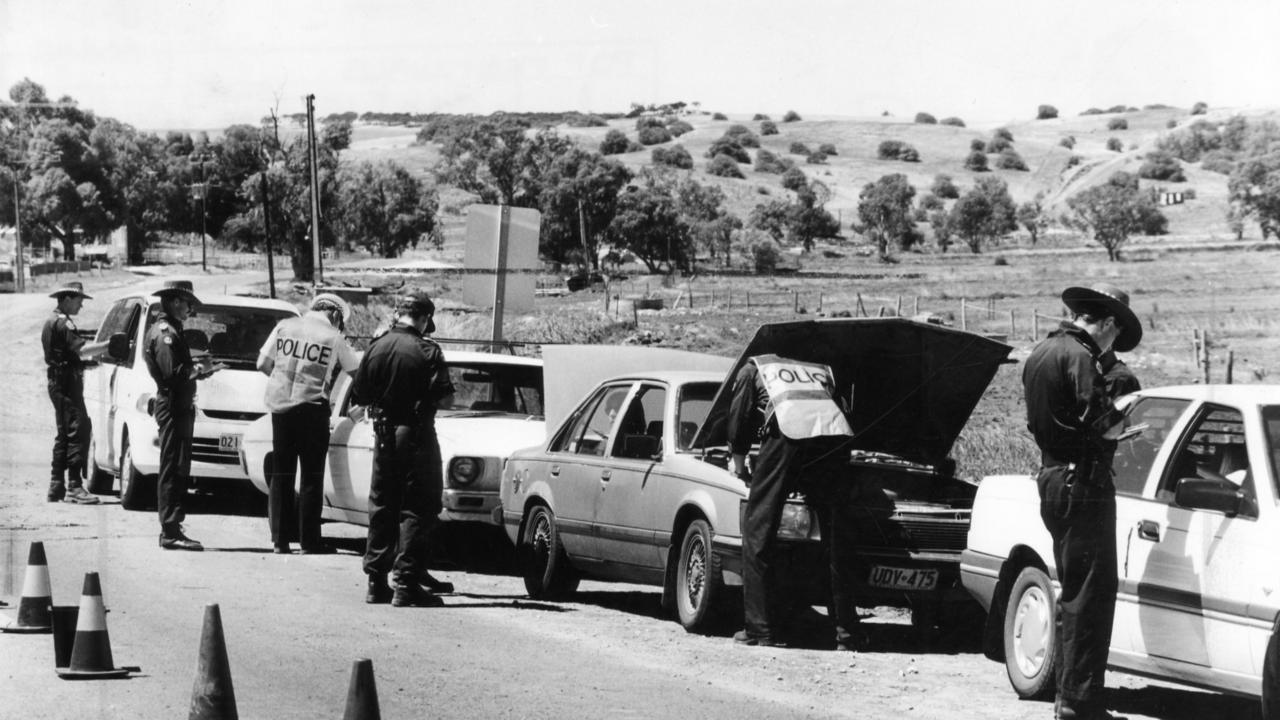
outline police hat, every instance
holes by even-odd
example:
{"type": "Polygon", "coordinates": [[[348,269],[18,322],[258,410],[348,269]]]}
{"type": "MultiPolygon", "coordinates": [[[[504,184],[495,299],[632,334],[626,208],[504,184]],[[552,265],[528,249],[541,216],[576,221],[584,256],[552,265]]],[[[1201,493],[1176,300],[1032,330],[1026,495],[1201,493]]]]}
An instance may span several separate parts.
{"type": "Polygon", "coordinates": [[[429,296],[424,292],[416,292],[402,297],[397,304],[397,311],[409,314],[416,317],[433,315],[435,307],[429,296]]]}
{"type": "Polygon", "coordinates": [[[317,311],[324,310],[336,310],[340,312],[343,323],[348,322],[352,311],[350,305],[344,299],[337,295],[332,293],[322,293],[315,296],[310,303],[309,309],[317,311]]]}
{"type": "Polygon", "coordinates": [[[193,283],[189,280],[170,280],[165,282],[164,287],[154,292],[153,294],[163,299],[170,299],[174,297],[181,297],[185,299],[193,306],[201,303],[193,291],[193,283]]]}
{"type": "Polygon", "coordinates": [[[65,296],[78,296],[88,300],[93,298],[83,291],[83,284],[78,281],[70,281],[60,288],[49,294],[49,296],[60,300],[65,296]]]}
{"type": "Polygon", "coordinates": [[[1143,330],[1140,320],[1129,306],[1129,295],[1115,286],[1105,283],[1097,283],[1089,287],[1069,287],[1062,294],[1062,301],[1074,313],[1111,315],[1121,331],[1112,348],[1118,352],[1127,352],[1138,345],[1143,335],[1143,330]]]}

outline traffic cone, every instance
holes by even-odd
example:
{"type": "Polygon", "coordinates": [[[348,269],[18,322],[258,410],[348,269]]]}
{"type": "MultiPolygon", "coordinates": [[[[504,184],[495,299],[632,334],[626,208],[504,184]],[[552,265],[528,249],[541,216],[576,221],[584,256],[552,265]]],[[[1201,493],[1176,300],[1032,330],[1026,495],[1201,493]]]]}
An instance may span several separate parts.
{"type": "Polygon", "coordinates": [[[188,720],[238,720],[236,705],[218,604],[210,603],[205,609],[198,663],[188,720]]]}
{"type": "Polygon", "coordinates": [[[127,677],[134,668],[114,666],[106,624],[105,611],[98,572],[88,572],[85,576],[69,667],[56,669],[57,674],[64,679],[107,679],[127,677]]]}
{"type": "Polygon", "coordinates": [[[354,660],[345,711],[343,720],[380,720],[380,712],[371,659],[363,658],[354,660]]]}
{"type": "Polygon", "coordinates": [[[52,606],[51,587],[43,543],[39,541],[34,541],[30,544],[28,565],[25,572],[22,595],[18,605],[17,620],[11,620],[4,626],[0,627],[0,632],[19,633],[52,633],[52,620],[49,608],[52,606]]]}

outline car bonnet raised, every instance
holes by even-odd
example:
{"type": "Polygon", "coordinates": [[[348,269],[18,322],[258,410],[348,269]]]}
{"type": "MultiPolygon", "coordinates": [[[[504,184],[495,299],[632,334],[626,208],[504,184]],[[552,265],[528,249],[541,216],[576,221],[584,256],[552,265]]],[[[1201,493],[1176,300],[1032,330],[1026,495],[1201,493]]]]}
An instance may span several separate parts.
{"type": "Polygon", "coordinates": [[[831,366],[837,388],[846,393],[852,384],[852,410],[848,418],[854,433],[848,448],[888,453],[932,466],[945,458],[998,368],[1012,350],[1008,345],[978,334],[901,318],[850,318],[762,324],[739,357],[716,396],[707,419],[694,440],[693,447],[707,447],[727,444],[726,423],[732,392],[732,378],[753,355],[770,354],[831,366]]]}

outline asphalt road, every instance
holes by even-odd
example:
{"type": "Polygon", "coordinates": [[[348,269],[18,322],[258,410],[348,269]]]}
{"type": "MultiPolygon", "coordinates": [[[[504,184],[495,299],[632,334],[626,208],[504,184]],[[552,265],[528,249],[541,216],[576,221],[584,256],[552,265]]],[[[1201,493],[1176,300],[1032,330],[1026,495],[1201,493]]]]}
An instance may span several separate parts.
{"type": "MultiPolygon", "coordinates": [[[[277,719],[339,717],[343,711],[353,660],[371,658],[383,718],[745,718],[851,717],[864,718],[1052,718],[1051,704],[1017,701],[1001,667],[978,654],[973,628],[962,628],[928,646],[919,644],[903,614],[882,609],[867,616],[874,647],[868,652],[841,655],[830,650],[826,621],[815,612],[804,625],[799,648],[738,648],[728,636],[691,636],[660,612],[657,588],[585,582],[573,602],[545,603],[527,600],[520,579],[491,569],[481,550],[458,554],[436,574],[456,582],[459,592],[437,610],[364,605],[360,557],[363,528],[328,524],[326,532],[343,550],[331,556],[272,555],[261,498],[194,498],[186,529],[209,548],[203,554],[159,550],[155,514],[123,511],[115,497],[94,508],[43,502],[53,422],[43,385],[38,330],[53,301],[35,294],[0,296],[0,337],[10,338],[10,351],[0,357],[0,596],[12,606],[19,599],[30,541],[45,543],[56,605],[78,605],[85,572],[100,572],[111,648],[116,665],[138,665],[142,671],[126,680],[67,681],[56,678],[49,635],[0,635],[0,718],[145,720],[186,716],[192,698],[205,606],[219,604],[239,717],[277,719]]],[[[1251,703],[1112,673],[1110,707],[1127,718],[1253,717],[1251,703]]],[[[125,286],[103,288],[83,277],[95,299],[86,303],[81,326],[93,326],[125,286]]],[[[201,277],[196,291],[214,292],[258,279],[252,275],[201,277]]],[[[470,533],[450,536],[455,549],[494,538],[470,533]]]]}

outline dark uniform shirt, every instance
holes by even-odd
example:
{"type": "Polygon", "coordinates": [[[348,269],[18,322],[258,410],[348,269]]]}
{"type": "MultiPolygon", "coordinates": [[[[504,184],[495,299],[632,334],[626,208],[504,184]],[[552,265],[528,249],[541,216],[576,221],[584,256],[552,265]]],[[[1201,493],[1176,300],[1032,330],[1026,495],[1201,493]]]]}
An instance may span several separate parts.
{"type": "Polygon", "coordinates": [[[42,328],[42,342],[45,361],[49,368],[64,369],[81,369],[84,363],[78,354],[86,341],[78,335],[72,318],[64,313],[55,311],[42,328]]]}
{"type": "Polygon", "coordinates": [[[1140,383],[1134,374],[1124,362],[1118,358],[1113,350],[1108,350],[1099,357],[1099,363],[1104,376],[1107,396],[1113,400],[1121,396],[1141,390],[1140,383]]]}
{"type": "Polygon", "coordinates": [[[760,439],[765,410],[768,405],[768,393],[758,379],[758,369],[754,362],[747,362],[735,375],[727,424],[728,440],[732,454],[748,454],[753,444],[760,439]]]}
{"type": "Polygon", "coordinates": [[[194,403],[196,381],[190,374],[195,365],[189,347],[182,333],[183,327],[180,321],[162,312],[147,333],[144,342],[144,358],[150,374],[156,383],[158,394],[170,397],[181,408],[194,403]]]}
{"type": "Polygon", "coordinates": [[[380,408],[389,420],[398,424],[405,424],[416,418],[434,418],[436,402],[454,392],[441,347],[432,340],[421,335],[412,326],[396,325],[390,331],[376,339],[364,356],[354,378],[352,392],[357,403],[380,408]]]}
{"type": "Polygon", "coordinates": [[[1106,392],[1105,381],[1098,361],[1101,350],[1086,331],[1065,321],[1034,348],[1022,368],[1027,410],[1028,427],[1042,452],[1044,464],[1077,463],[1097,457],[1103,449],[1102,433],[1118,420],[1119,416],[1106,392]]]}

